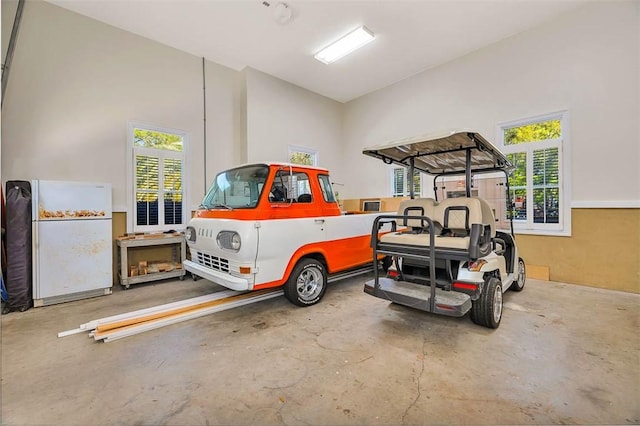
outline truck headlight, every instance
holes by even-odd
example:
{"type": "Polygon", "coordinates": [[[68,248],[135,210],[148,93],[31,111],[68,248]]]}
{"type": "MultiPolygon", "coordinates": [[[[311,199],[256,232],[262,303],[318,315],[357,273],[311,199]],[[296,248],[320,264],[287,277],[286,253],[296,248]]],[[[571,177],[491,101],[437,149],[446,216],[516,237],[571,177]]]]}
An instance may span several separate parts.
{"type": "Polygon", "coordinates": [[[185,231],[185,237],[187,241],[194,242],[196,241],[196,232],[194,227],[188,226],[185,231]]]}
{"type": "Polygon", "coordinates": [[[221,231],[217,236],[217,243],[220,248],[237,252],[241,246],[241,241],[240,236],[237,232],[233,231],[221,231]]]}

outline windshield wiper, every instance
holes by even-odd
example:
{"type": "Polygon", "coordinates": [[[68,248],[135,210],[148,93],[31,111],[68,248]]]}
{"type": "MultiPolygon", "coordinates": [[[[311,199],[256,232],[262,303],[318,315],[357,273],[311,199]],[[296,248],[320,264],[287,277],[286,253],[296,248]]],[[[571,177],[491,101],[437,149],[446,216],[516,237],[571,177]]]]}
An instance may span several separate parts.
{"type": "Polygon", "coordinates": [[[232,207],[225,204],[219,203],[220,204],[215,204],[209,209],[216,208],[221,208],[221,207],[229,210],[233,210],[233,208],[232,207]]]}
{"type": "Polygon", "coordinates": [[[233,207],[229,206],[225,204],[220,203],[211,205],[202,203],[204,204],[200,204],[198,208],[201,209],[211,210],[214,209],[219,208],[223,208],[229,210],[233,210],[233,207]]]}

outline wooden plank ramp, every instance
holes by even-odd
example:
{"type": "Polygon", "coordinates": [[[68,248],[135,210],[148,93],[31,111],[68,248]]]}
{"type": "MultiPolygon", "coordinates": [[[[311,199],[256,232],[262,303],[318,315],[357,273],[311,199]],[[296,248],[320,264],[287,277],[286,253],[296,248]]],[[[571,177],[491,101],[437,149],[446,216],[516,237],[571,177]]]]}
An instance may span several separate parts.
{"type": "Polygon", "coordinates": [[[267,289],[252,292],[222,291],[207,295],[143,309],[94,320],[81,324],[79,328],[58,333],[58,337],[63,337],[83,332],[89,332],[89,336],[98,341],[109,342],[140,333],[191,319],[281,296],[283,295],[283,289],[267,289]]]}

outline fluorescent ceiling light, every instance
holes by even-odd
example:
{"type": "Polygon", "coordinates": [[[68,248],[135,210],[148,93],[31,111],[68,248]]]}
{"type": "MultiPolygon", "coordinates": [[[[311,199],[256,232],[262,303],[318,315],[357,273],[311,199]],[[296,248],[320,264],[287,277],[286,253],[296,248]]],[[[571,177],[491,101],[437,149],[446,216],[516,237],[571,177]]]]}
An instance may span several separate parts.
{"type": "Polygon", "coordinates": [[[314,57],[318,60],[326,64],[330,64],[372,41],[374,38],[374,34],[364,27],[360,27],[318,52],[314,57]]]}

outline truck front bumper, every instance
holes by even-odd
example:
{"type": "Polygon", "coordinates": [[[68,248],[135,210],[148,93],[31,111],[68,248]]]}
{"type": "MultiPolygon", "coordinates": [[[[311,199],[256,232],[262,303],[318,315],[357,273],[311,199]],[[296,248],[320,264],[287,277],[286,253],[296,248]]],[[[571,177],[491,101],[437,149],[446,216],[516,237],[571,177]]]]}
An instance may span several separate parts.
{"type": "Polygon", "coordinates": [[[232,276],[227,273],[213,270],[189,260],[185,260],[183,263],[184,269],[194,274],[211,281],[216,284],[218,284],[233,290],[240,291],[252,290],[249,284],[249,280],[232,276]]]}

